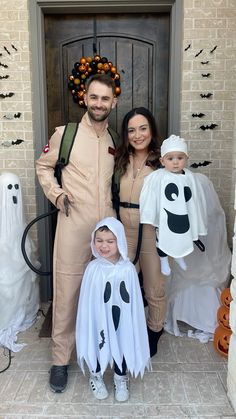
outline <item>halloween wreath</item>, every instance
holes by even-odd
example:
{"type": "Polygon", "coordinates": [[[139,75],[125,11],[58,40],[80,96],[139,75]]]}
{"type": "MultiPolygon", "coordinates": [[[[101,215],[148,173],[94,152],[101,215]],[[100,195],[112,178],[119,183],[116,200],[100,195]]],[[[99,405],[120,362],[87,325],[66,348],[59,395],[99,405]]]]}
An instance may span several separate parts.
{"type": "Polygon", "coordinates": [[[115,93],[116,97],[120,95],[121,91],[120,84],[120,75],[117,71],[116,65],[115,67],[111,61],[108,61],[107,57],[102,57],[97,54],[93,57],[81,57],[79,61],[75,63],[71,73],[68,78],[69,78],[68,86],[71,91],[73,97],[73,101],[82,107],[85,107],[84,99],[85,87],[85,83],[88,78],[93,75],[98,74],[107,74],[111,76],[115,83],[115,93]]]}

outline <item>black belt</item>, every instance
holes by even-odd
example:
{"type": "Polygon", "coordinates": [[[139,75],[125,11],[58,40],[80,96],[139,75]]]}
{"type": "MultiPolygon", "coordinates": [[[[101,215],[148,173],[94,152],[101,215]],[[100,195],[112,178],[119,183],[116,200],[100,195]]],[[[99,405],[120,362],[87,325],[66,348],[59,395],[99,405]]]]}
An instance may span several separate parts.
{"type": "Polygon", "coordinates": [[[127,208],[134,208],[139,209],[139,204],[130,203],[126,202],[121,202],[118,204],[122,207],[127,208]]]}

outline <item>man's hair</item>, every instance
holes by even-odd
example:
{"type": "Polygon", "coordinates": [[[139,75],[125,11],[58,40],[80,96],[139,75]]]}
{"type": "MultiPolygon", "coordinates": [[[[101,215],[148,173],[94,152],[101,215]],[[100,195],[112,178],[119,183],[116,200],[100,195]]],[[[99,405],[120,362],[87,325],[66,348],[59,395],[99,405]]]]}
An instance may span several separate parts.
{"type": "Polygon", "coordinates": [[[95,74],[95,75],[89,78],[86,84],[86,90],[87,92],[92,82],[93,83],[95,81],[105,85],[110,88],[111,88],[114,95],[115,95],[115,83],[113,79],[107,74],[95,74]]]}

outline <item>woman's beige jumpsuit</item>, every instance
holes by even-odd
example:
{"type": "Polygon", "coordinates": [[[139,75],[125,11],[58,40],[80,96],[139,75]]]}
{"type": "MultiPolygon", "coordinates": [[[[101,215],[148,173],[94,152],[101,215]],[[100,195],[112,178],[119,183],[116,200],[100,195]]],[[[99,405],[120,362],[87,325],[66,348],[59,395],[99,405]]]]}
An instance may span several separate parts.
{"type": "MultiPolygon", "coordinates": [[[[146,299],[148,303],[148,314],[147,323],[150,329],[156,332],[160,331],[163,327],[165,318],[166,310],[165,281],[164,277],[160,271],[160,263],[156,248],[156,237],[155,228],[150,225],[143,225],[143,232],[142,243],[139,260],[136,266],[137,270],[141,269],[143,276],[143,286],[146,299]]],[[[133,172],[133,156],[130,154],[130,163],[125,174],[121,177],[120,186],[120,202],[139,204],[139,198],[144,178],[154,170],[148,166],[143,164],[134,179],[133,172]]],[[[128,244],[128,251],[130,260],[133,261],[135,257],[138,239],[139,219],[139,209],[133,208],[128,208],[120,207],[120,217],[125,229],[126,236],[128,244]]]]}
{"type": "Polygon", "coordinates": [[[111,136],[106,129],[99,138],[97,136],[86,113],[80,123],[70,157],[69,163],[62,171],[62,190],[59,186],[54,176],[54,169],[58,156],[61,139],[65,127],[58,127],[50,140],[50,148],[47,154],[43,153],[36,163],[36,169],[39,181],[48,199],[54,204],[59,195],[63,192],[71,194],[75,202],[70,208],[70,212],[68,217],[63,213],[59,211],[54,245],[53,268],[53,328],[52,332],[53,346],[53,365],[68,365],[75,342],[75,324],[80,284],[84,270],[91,257],[91,250],[90,246],[91,234],[97,222],[107,216],[114,216],[111,200],[111,181],[114,163],[114,155],[110,153],[114,147],[111,136]]]}

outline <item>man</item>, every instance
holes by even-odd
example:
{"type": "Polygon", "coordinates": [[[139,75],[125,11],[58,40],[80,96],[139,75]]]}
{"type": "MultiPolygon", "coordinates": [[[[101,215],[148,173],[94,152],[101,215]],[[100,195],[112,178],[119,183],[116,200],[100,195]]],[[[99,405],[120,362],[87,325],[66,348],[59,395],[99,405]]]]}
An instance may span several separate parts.
{"type": "Polygon", "coordinates": [[[49,142],[49,151],[42,154],[36,162],[36,170],[39,181],[47,198],[59,209],[54,245],[53,266],[53,308],[52,331],[53,348],[52,352],[53,364],[50,371],[50,386],[53,392],[63,392],[67,384],[67,370],[71,355],[74,348],[76,313],[81,281],[84,270],[91,257],[91,250],[90,246],[91,234],[97,222],[105,217],[114,215],[111,199],[111,183],[114,161],[114,145],[108,130],[108,116],[116,104],[114,81],[107,75],[97,75],[88,80],[87,90],[84,99],[87,109],[86,113],[79,124],[68,165],[62,169],[62,189],[53,174],[58,155],[62,136],[65,126],[58,127],[49,142]],[[66,217],[64,202],[65,196],[68,196],[69,208],[69,213],[66,217]]]}

